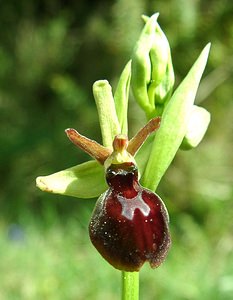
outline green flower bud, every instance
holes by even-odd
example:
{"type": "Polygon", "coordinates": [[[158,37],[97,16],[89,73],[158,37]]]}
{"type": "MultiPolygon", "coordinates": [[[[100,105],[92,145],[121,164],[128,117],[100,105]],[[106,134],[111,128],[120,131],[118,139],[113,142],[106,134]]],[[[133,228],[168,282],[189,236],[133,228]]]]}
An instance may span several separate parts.
{"type": "Polygon", "coordinates": [[[201,107],[194,105],[191,114],[188,124],[187,129],[187,131],[181,145],[181,149],[183,150],[187,150],[191,149],[195,147],[200,143],[204,136],[207,130],[208,126],[210,122],[210,113],[205,109],[201,107]]]}
{"type": "Polygon", "coordinates": [[[147,87],[151,80],[151,64],[150,51],[152,47],[155,36],[155,26],[156,28],[158,14],[154,14],[151,18],[149,18],[144,27],[132,55],[132,63],[131,84],[132,90],[135,98],[138,103],[148,116],[154,113],[154,106],[150,103],[148,95],[147,87]]]}
{"type": "MultiPolygon", "coordinates": [[[[163,112],[160,127],[152,144],[151,148],[144,172],[142,173],[141,184],[152,190],[156,189],[161,179],[174,157],[181,144],[186,133],[196,94],[200,81],[202,75],[205,68],[209,53],[210,47],[209,43],[203,50],[194,64],[184,79],[173,94],[170,101],[167,104],[163,112]]],[[[140,160],[140,152],[138,157],[140,160]]],[[[142,155],[145,156],[146,152],[142,155]]],[[[144,145],[148,147],[148,144],[144,145]]]]}
{"type": "Polygon", "coordinates": [[[170,99],[174,82],[174,75],[170,50],[169,44],[167,39],[157,22],[158,14],[155,14],[150,18],[143,16],[143,18],[146,23],[133,54],[132,63],[132,89],[136,100],[145,112],[148,118],[150,118],[156,115],[161,115],[166,101],[170,99]]]}
{"type": "Polygon", "coordinates": [[[161,105],[163,109],[166,100],[170,99],[174,83],[174,74],[169,44],[165,35],[157,23],[155,31],[155,37],[153,45],[150,52],[151,64],[152,69],[151,76],[151,81],[148,87],[148,91],[149,99],[152,105],[155,105],[156,110],[156,114],[160,114],[163,112],[158,109],[161,105]]]}

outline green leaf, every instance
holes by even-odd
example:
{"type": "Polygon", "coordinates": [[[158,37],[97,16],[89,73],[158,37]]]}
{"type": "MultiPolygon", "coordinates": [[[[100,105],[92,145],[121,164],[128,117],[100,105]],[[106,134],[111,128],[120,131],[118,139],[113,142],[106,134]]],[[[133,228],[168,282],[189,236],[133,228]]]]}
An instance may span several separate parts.
{"type": "Polygon", "coordinates": [[[102,165],[95,161],[90,161],[84,163],[50,175],[46,176],[41,176],[36,179],[36,183],[39,188],[43,191],[77,197],[80,198],[90,198],[97,197],[107,189],[107,185],[105,181],[104,169],[102,165]]]}
{"type": "Polygon", "coordinates": [[[198,86],[207,61],[210,48],[210,43],[204,49],[183,81],[176,90],[164,110],[160,127],[155,136],[150,155],[144,172],[141,181],[144,186],[152,190],[156,189],[161,179],[174,157],[187,131],[187,127],[189,120],[198,86]]]}
{"type": "Polygon", "coordinates": [[[112,89],[110,85],[107,80],[97,80],[93,85],[93,92],[98,112],[103,142],[103,145],[108,148],[112,149],[112,141],[116,135],[121,133],[120,125],[118,119],[116,112],[114,100],[112,93],[112,89]]]}
{"type": "Polygon", "coordinates": [[[210,113],[205,109],[201,107],[194,105],[193,108],[189,121],[187,128],[187,131],[185,135],[180,148],[183,150],[187,150],[191,149],[195,147],[200,143],[204,136],[207,130],[208,126],[210,122],[210,113]]]}
{"type": "Polygon", "coordinates": [[[116,111],[120,125],[122,134],[128,135],[128,119],[127,121],[128,105],[129,91],[131,75],[131,61],[129,61],[126,65],[120,77],[114,96],[116,111]]]}

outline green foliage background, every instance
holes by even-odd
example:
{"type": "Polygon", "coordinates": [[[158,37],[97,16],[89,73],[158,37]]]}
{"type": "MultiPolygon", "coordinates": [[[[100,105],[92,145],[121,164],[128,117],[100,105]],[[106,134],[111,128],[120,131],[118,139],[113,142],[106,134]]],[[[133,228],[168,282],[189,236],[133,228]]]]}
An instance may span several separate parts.
{"type": "MultiPolygon", "coordinates": [[[[196,101],[211,112],[212,120],[207,135],[198,148],[188,152],[179,151],[174,162],[166,174],[158,190],[170,212],[173,246],[166,262],[158,270],[150,270],[148,266],[143,267],[141,277],[141,299],[230,299],[233,292],[233,202],[232,171],[233,159],[232,144],[233,116],[232,85],[233,49],[233,5],[231,0],[211,0],[197,1],[187,0],[151,1],[147,0],[89,1],[69,1],[65,4],[59,0],[37,1],[9,1],[1,2],[0,17],[0,171],[0,299],[120,299],[120,273],[105,263],[89,242],[87,232],[88,221],[95,201],[78,199],[43,193],[35,187],[35,178],[40,175],[46,175],[85,161],[88,157],[72,145],[65,137],[64,128],[74,127],[87,136],[101,141],[98,119],[92,92],[92,85],[95,80],[107,78],[114,87],[121,72],[130,55],[142,27],[141,14],[151,15],[156,11],[160,12],[159,22],[170,42],[177,84],[181,81],[206,43],[210,41],[212,46],[208,63],[196,101]]],[[[144,122],[144,117],[137,105],[130,101],[130,133],[135,132],[144,122]]]]}

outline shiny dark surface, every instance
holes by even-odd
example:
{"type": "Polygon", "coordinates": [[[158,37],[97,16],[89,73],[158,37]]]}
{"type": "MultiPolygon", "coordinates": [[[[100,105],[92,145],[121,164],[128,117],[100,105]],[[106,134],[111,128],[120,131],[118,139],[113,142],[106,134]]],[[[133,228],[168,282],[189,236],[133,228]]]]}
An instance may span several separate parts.
{"type": "Polygon", "coordinates": [[[138,174],[137,169],[133,163],[126,163],[117,165],[111,165],[106,172],[106,179],[110,188],[99,197],[90,222],[89,229],[90,237],[93,244],[104,258],[117,269],[128,271],[138,271],[145,261],[149,262],[152,268],[157,267],[162,263],[166,256],[170,245],[170,236],[168,226],[168,215],[165,207],[159,196],[149,190],[142,187],[138,181],[138,174]]]}

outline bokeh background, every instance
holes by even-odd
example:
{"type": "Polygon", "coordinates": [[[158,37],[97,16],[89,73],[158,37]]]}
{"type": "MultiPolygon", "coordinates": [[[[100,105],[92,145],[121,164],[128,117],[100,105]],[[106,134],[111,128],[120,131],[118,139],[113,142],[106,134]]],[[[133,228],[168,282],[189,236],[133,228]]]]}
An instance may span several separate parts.
{"type": "MultiPolygon", "coordinates": [[[[46,299],[51,300],[120,299],[120,273],[107,264],[93,248],[88,238],[87,227],[95,199],[85,200],[43,193],[35,187],[35,178],[40,175],[46,175],[90,159],[70,143],[63,132],[66,127],[74,127],[84,134],[101,142],[101,138],[97,114],[92,94],[92,85],[95,80],[108,79],[114,88],[121,71],[128,60],[143,25],[141,14],[151,15],[155,12],[160,11],[159,21],[170,42],[177,84],[181,81],[207,42],[212,42],[211,52],[196,101],[212,113],[212,121],[204,141],[194,150],[186,152],[180,150],[160,185],[158,192],[164,200],[170,213],[173,244],[166,262],[159,269],[151,270],[146,264],[141,271],[140,292],[141,299],[181,300],[208,299],[231,300],[233,292],[233,180],[232,176],[233,158],[232,144],[233,116],[232,86],[233,48],[233,2],[229,0],[164,0],[69,1],[49,0],[43,1],[9,0],[0,2],[0,200],[0,300],[31,300],[46,299]]],[[[130,129],[133,133],[145,120],[136,103],[130,101],[130,129]]]]}

